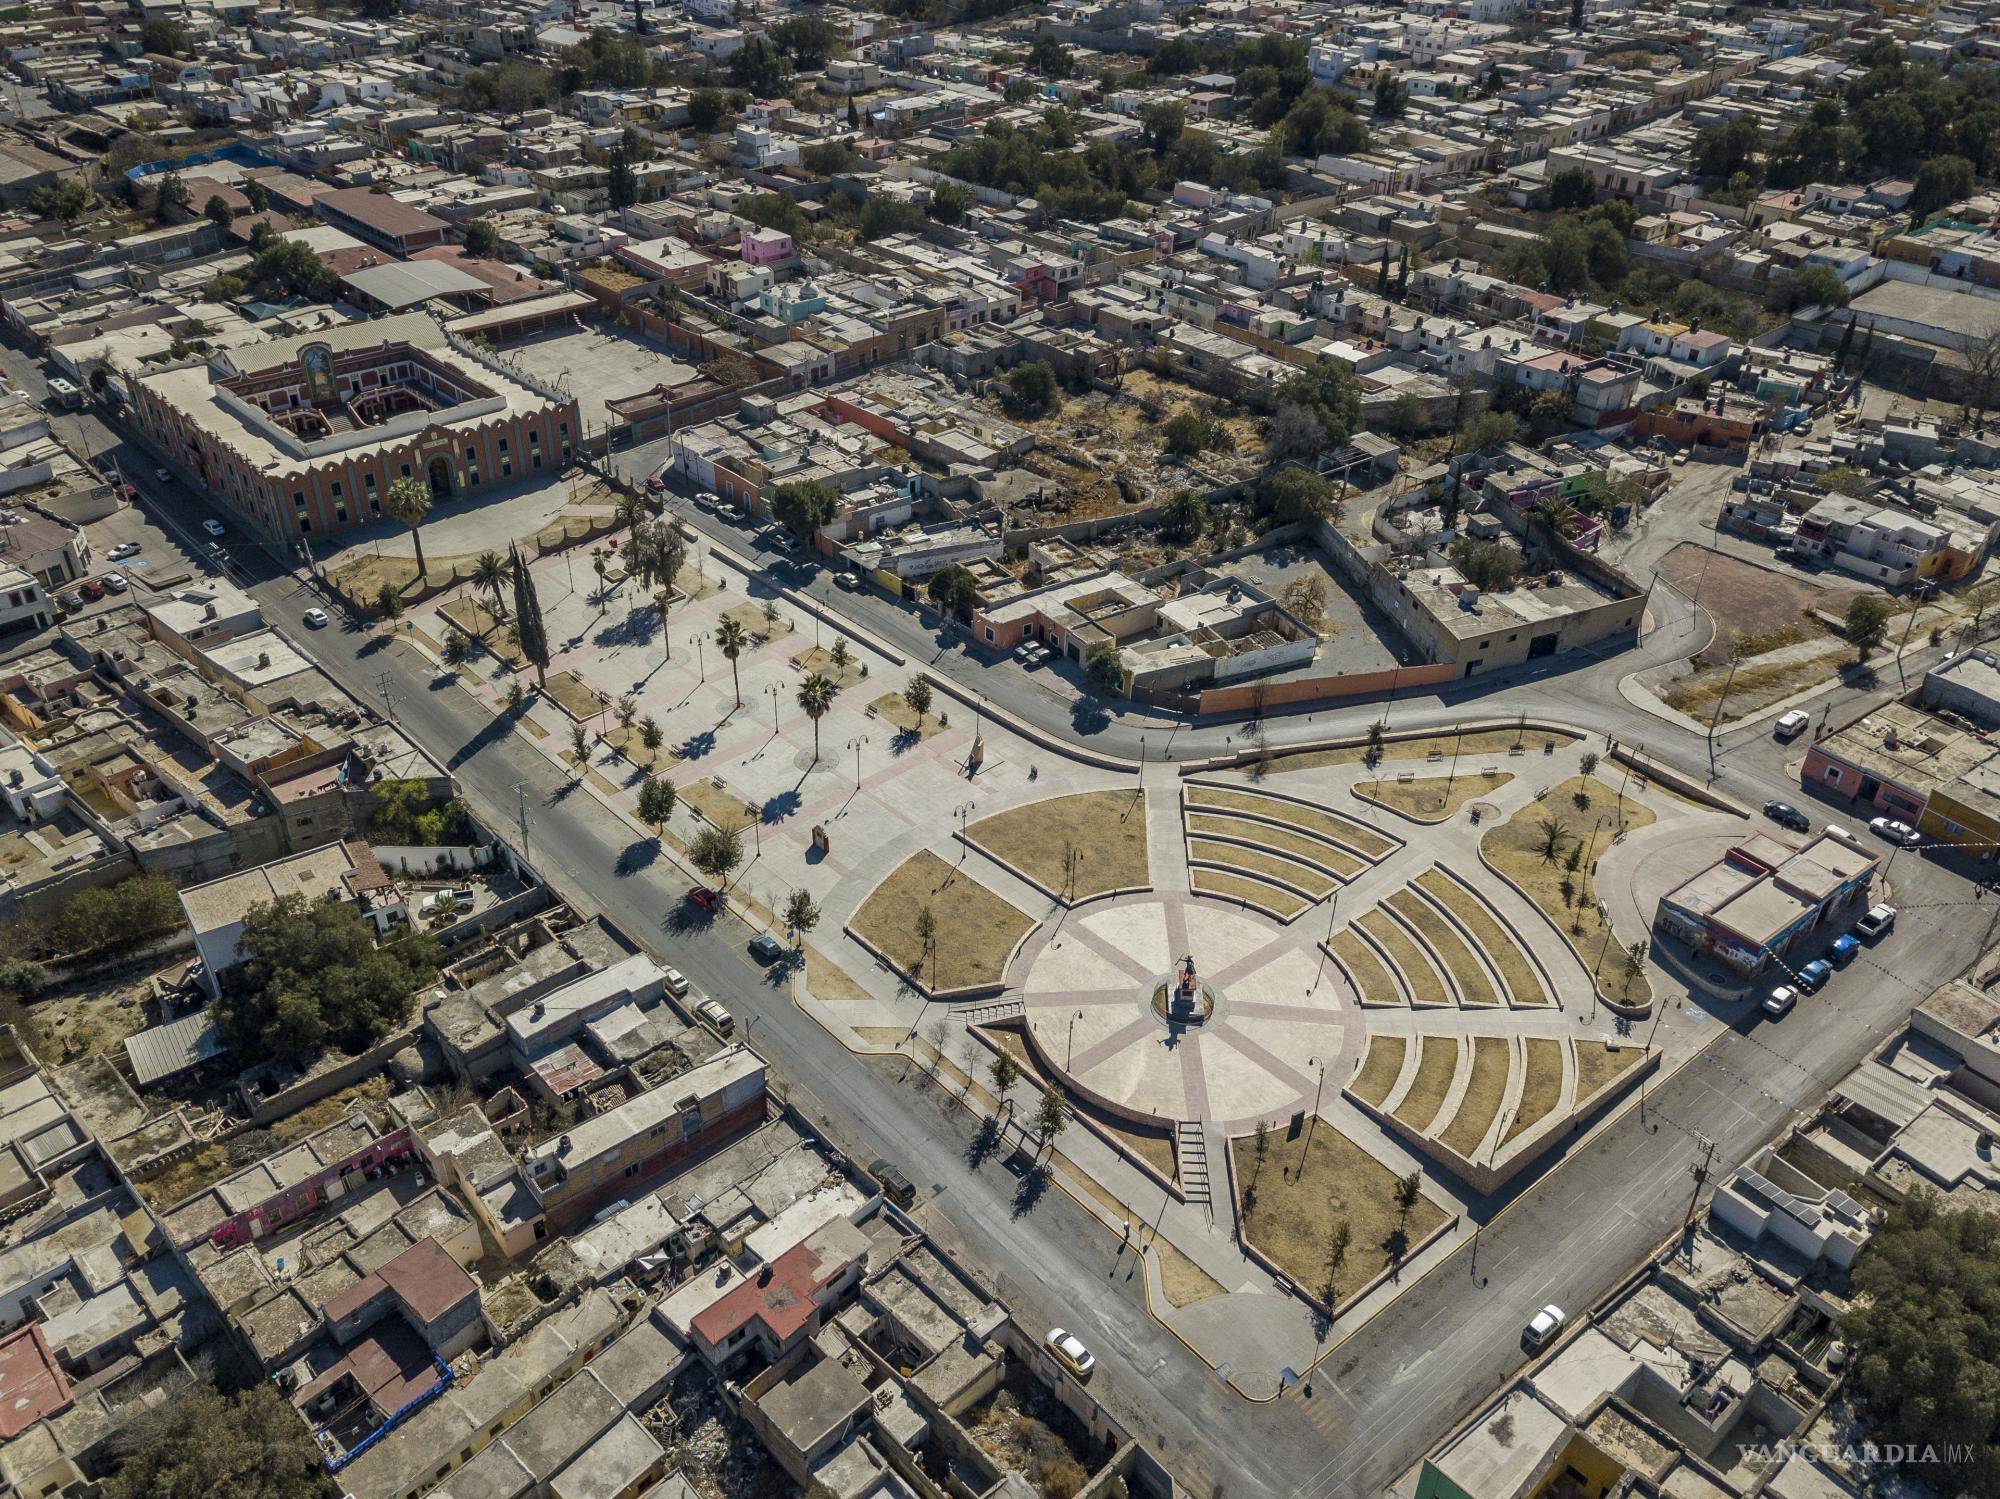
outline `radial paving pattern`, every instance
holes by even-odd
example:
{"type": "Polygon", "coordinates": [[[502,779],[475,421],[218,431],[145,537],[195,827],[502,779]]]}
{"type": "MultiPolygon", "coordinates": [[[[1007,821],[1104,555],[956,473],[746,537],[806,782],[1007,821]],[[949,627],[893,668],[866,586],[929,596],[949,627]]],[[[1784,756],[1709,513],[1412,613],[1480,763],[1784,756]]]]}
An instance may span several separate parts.
{"type": "Polygon", "coordinates": [[[1365,1038],[1360,1012],[1336,966],[1323,960],[1312,936],[1241,909],[1188,894],[1143,895],[1071,913],[1034,936],[1015,964],[1030,1033],[1039,1056],[1080,1091],[1116,1108],[1163,1120],[1251,1121],[1312,1104],[1320,1064],[1333,1079],[1345,1077],[1365,1038]],[[1171,1025],[1155,1011],[1152,995],[1184,955],[1192,953],[1216,1006],[1208,1019],[1198,1025],[1171,1025]]]}

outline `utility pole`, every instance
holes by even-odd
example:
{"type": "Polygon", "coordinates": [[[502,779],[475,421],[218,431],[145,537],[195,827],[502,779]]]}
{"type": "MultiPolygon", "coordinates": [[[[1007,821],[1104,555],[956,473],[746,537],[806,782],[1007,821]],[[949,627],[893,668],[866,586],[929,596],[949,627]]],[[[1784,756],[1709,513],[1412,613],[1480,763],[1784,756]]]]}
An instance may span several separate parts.
{"type": "Polygon", "coordinates": [[[524,861],[530,861],[527,809],[525,795],[525,782],[516,784],[518,807],[518,815],[521,845],[521,856],[524,861]]]}
{"type": "Polygon", "coordinates": [[[385,718],[392,723],[395,719],[395,698],[394,679],[392,673],[385,669],[377,678],[377,689],[384,701],[386,710],[385,718]]]}
{"type": "Polygon", "coordinates": [[[1906,685],[1906,676],[1903,655],[1908,643],[1909,637],[1913,630],[1917,615],[1920,611],[1920,604],[1914,599],[1903,637],[1899,643],[1897,658],[1899,684],[1906,685]]]}
{"type": "Polygon", "coordinates": [[[1717,774],[1715,740],[1716,731],[1723,708],[1739,662],[1733,657],[1721,692],[1718,697],[1716,707],[1707,732],[1707,743],[1710,767],[1710,780],[1714,780],[1717,774]]]}
{"type": "Polygon", "coordinates": [[[1698,1133],[1696,1137],[1700,1144],[1701,1158],[1689,1168],[1694,1181],[1694,1186],[1684,1221],[1684,1230],[1692,1225],[1700,1192],[1705,1185],[1716,1148],[1714,1141],[1698,1133]]]}

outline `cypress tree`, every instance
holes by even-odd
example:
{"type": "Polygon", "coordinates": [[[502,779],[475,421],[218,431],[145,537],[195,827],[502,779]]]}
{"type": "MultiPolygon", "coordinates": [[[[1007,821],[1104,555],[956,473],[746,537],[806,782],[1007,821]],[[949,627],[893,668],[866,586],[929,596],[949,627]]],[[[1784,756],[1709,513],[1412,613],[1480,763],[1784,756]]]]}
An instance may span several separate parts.
{"type": "Polygon", "coordinates": [[[510,555],[515,603],[515,628],[522,653],[536,668],[538,687],[546,686],[546,669],[550,658],[545,627],[533,581],[517,547],[510,544],[510,555]]]}

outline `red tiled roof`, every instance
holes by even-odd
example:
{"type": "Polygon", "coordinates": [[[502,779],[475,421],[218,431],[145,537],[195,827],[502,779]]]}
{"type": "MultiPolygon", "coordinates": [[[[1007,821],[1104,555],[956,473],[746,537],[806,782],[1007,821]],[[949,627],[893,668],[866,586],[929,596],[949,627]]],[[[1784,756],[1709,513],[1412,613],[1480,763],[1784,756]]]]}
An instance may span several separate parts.
{"type": "Polygon", "coordinates": [[[840,1272],[845,1265],[825,1265],[808,1244],[797,1244],[693,1318],[692,1330],[711,1346],[719,1346],[752,1320],[761,1321],[774,1341],[782,1345],[809,1323],[816,1309],[813,1293],[840,1272]]]}
{"type": "Polygon", "coordinates": [[[0,1341],[0,1441],[9,1440],[39,1420],[68,1408],[71,1402],[68,1382],[49,1348],[39,1324],[31,1323],[0,1341]]]}
{"type": "Polygon", "coordinates": [[[354,1314],[385,1289],[394,1295],[421,1327],[432,1324],[477,1289],[471,1277],[446,1253],[433,1237],[423,1238],[395,1256],[373,1273],[364,1277],[325,1304],[324,1311],[329,1322],[338,1322],[354,1314]]]}

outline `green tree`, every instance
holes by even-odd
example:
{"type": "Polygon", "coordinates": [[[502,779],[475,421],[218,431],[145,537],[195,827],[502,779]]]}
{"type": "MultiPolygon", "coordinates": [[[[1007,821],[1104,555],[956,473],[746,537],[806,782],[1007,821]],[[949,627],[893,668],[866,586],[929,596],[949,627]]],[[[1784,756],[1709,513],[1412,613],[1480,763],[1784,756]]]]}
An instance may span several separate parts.
{"type": "Polygon", "coordinates": [[[1847,643],[1857,648],[1857,661],[1865,663],[1874,649],[1880,646],[1886,638],[1889,613],[1886,601],[1877,594],[1860,594],[1849,605],[1844,618],[1843,633],[1847,643]]]}
{"type": "Polygon", "coordinates": [[[1116,646],[1107,641],[1100,640],[1093,643],[1085,653],[1084,672],[1087,680],[1100,691],[1108,694],[1122,691],[1124,686],[1124,671],[1120,654],[1116,646]]]}
{"type": "Polygon", "coordinates": [[[1170,539],[1184,541],[1191,540],[1200,535],[1207,521],[1210,507],[1206,499],[1192,490],[1181,490],[1168,500],[1160,514],[1160,526],[1163,534],[1170,539]]]}
{"type": "Polygon", "coordinates": [[[1146,105],[1141,111],[1140,122],[1146,145],[1156,154],[1164,153],[1180,139],[1186,127],[1185,108],[1177,102],[1161,101],[1146,105]]]}
{"type": "Polygon", "coordinates": [[[81,217],[94,205],[95,197],[89,186],[77,179],[63,178],[39,186],[32,191],[27,200],[28,209],[39,218],[69,223],[81,217]]]}
{"type": "Polygon", "coordinates": [[[490,64],[475,69],[466,75],[460,86],[459,103],[469,110],[515,114],[547,105],[554,96],[556,79],[552,71],[539,65],[510,61],[490,64]]]}
{"type": "Polygon", "coordinates": [[[538,686],[546,686],[546,670],[551,658],[549,642],[533,578],[517,547],[510,543],[510,559],[513,582],[516,642],[521,654],[536,670],[538,686]]]}
{"type": "Polygon", "coordinates": [[[1851,296],[1849,288],[1837,273],[1825,266],[1808,266],[1777,279],[1774,296],[1780,308],[1787,311],[1814,305],[1837,308],[1846,306],[1851,296]]]}
{"type": "Polygon", "coordinates": [[[1374,88],[1374,112],[1377,118],[1385,120],[1400,118],[1406,112],[1409,94],[1407,88],[1392,72],[1384,71],[1378,78],[1374,88]]]}
{"type": "Polygon", "coordinates": [[[656,843],[662,838],[664,827],[671,817],[677,803],[677,791],[672,781],[649,774],[642,784],[637,802],[637,810],[640,820],[654,830],[656,843]]]}
{"type": "Polygon", "coordinates": [[[1913,219],[1920,222],[1941,210],[1969,198],[1973,193],[1975,170],[1972,162],[1960,155],[1945,155],[1924,160],[1916,172],[1914,193],[1909,206],[1913,219]]]}
{"type": "Polygon", "coordinates": [[[807,14],[790,17],[777,23],[768,33],[771,39],[789,58],[793,65],[802,71],[821,71],[840,49],[840,36],[831,24],[818,16],[807,14]]]}
{"type": "Polygon", "coordinates": [[[1944,1211],[1934,1193],[1921,1187],[1909,1200],[1892,1208],[1853,1269],[1853,1296],[1839,1329],[1850,1350],[1849,1389],[1864,1410],[1873,1437],[1958,1454],[1941,1468],[1927,1465],[1920,1471],[1943,1492],[2000,1494],[2000,1255],[2000,1219],[1978,1210],[1944,1211]]]}
{"type": "Polygon", "coordinates": [[[921,676],[914,676],[907,683],[902,694],[903,700],[919,722],[928,714],[933,702],[933,690],[928,680],[921,676]]]}
{"type": "Polygon", "coordinates": [[[47,969],[39,962],[22,955],[0,959],[0,993],[21,1001],[34,1000],[48,988],[51,980],[47,969]]]}
{"type": "Polygon", "coordinates": [[[400,591],[395,584],[385,581],[378,590],[375,601],[377,609],[382,618],[392,624],[404,614],[404,606],[400,591]]]}
{"type": "Polygon", "coordinates": [[[944,612],[968,620],[978,599],[978,582],[969,570],[957,564],[952,564],[932,575],[926,587],[928,598],[944,612]]]}
{"type": "Polygon", "coordinates": [[[1407,1217],[1421,1197],[1421,1177],[1419,1172],[1413,1171],[1404,1176],[1397,1178],[1393,1196],[1399,1215],[1399,1232],[1407,1223],[1407,1217]]]}
{"type": "Polygon", "coordinates": [[[1005,379],[1013,403],[1020,410],[1037,415],[1049,413],[1060,408],[1061,396],[1055,374],[1047,362],[1036,358],[1016,366],[1005,379]]]}
{"type": "Polygon", "coordinates": [[[419,528],[432,509],[432,497],[428,486],[416,478],[399,478],[390,485],[383,501],[383,510],[391,518],[406,525],[411,531],[420,578],[427,579],[427,566],[422,547],[419,528]]]}
{"type": "Polygon", "coordinates": [[[1499,592],[1511,587],[1519,577],[1525,561],[1517,549],[1505,543],[1462,536],[1452,543],[1449,554],[1454,565],[1469,583],[1484,592],[1499,592]]]}
{"type": "Polygon", "coordinates": [[[698,133],[705,135],[712,133],[728,112],[727,100],[720,90],[710,87],[696,88],[689,96],[687,103],[688,124],[698,133]]]}
{"type": "Polygon", "coordinates": [[[785,925],[792,934],[795,948],[802,946],[806,937],[816,926],[820,917],[820,910],[808,891],[802,888],[791,891],[782,914],[785,925]]]}
{"type": "Polygon", "coordinates": [[[1580,168],[1573,168],[1556,173],[1549,181],[1548,192],[1550,207],[1557,210],[1579,210],[1588,208],[1596,201],[1596,181],[1588,171],[1580,168]]]}
{"type": "Polygon", "coordinates": [[[962,183],[946,180],[931,185],[929,199],[925,210],[930,220],[947,225],[956,225],[963,221],[971,206],[972,196],[970,189],[962,183]]]}
{"type": "Polygon", "coordinates": [[[792,481],[779,486],[771,493],[770,508],[772,517],[803,545],[810,546],[821,528],[835,520],[839,510],[839,493],[833,486],[823,481],[792,481]]]}
{"type": "Polygon", "coordinates": [[[219,194],[212,194],[203,206],[202,215],[221,230],[226,232],[234,218],[234,211],[230,204],[219,194]]]}
{"type": "Polygon", "coordinates": [[[307,1425],[272,1383],[262,1381],[231,1397],[209,1384],[198,1380],[144,1413],[114,1437],[109,1447],[121,1463],[104,1485],[104,1499],[211,1499],[222,1494],[234,1499],[314,1499],[331,1491],[320,1452],[307,1425]]]}
{"type": "Polygon", "coordinates": [[[1352,374],[1344,365],[1330,360],[1294,372],[1283,381],[1276,392],[1276,411],[1281,415],[1287,405],[1297,406],[1312,414],[1319,424],[1322,446],[1336,447],[1347,442],[1361,426],[1360,390],[1352,374]]]}
{"type": "Polygon", "coordinates": [[[156,220],[163,223],[168,222],[175,211],[187,209],[189,198],[189,191],[178,171],[168,170],[161,175],[155,191],[153,206],[153,215],[156,220]]]}
{"type": "Polygon", "coordinates": [[[184,918],[174,885],[158,875],[135,875],[110,885],[93,887],[71,895],[60,906],[52,934],[55,945],[66,956],[99,956],[130,950],[183,924],[184,918]]]}
{"type": "Polygon", "coordinates": [[[1326,1261],[1325,1301],[1330,1316],[1332,1310],[1337,1304],[1337,1282],[1351,1243],[1351,1232],[1348,1221],[1344,1218],[1336,1223],[1329,1238],[1326,1261]]]}
{"type": "Polygon", "coordinates": [[[395,941],[377,945],[374,928],[352,904],[333,896],[316,902],[294,892],[250,908],[238,944],[243,962],[224,976],[222,997],[210,1008],[224,1041],[240,1052],[306,1063],[330,1045],[356,1050],[388,1034],[406,1019],[416,990],[436,976],[438,945],[427,934],[410,931],[395,941]]]}
{"type": "Polygon", "coordinates": [[[989,1067],[989,1075],[996,1101],[1003,1104],[1008,1102],[1007,1095],[1019,1078],[1019,1069],[1010,1053],[1004,1050],[998,1050],[989,1067]]]}
{"type": "Polygon", "coordinates": [[[725,616],[715,630],[715,642],[731,666],[736,708],[742,707],[738,661],[748,642],[748,633],[740,620],[725,616]]]}
{"type": "Polygon", "coordinates": [[[454,796],[440,801],[432,795],[426,780],[390,776],[371,785],[365,831],[376,842],[423,847],[472,844],[479,836],[464,804],[454,796]]]}
{"type": "Polygon", "coordinates": [[[506,612],[503,595],[508,578],[507,563],[495,552],[487,549],[476,558],[471,571],[471,581],[475,589],[482,590],[488,595],[491,612],[495,620],[505,620],[506,612]]]}
{"type": "Polygon", "coordinates": [[[1215,429],[1197,413],[1187,408],[1182,408],[1164,424],[1161,430],[1163,451],[1172,456],[1190,458],[1198,455],[1215,441],[1215,429]]]}
{"type": "Polygon", "coordinates": [[[1035,1134],[1040,1150],[1051,1149],[1067,1125],[1068,1119],[1061,1095],[1053,1087],[1043,1092],[1037,1107],[1034,1120],[1035,1134]]]}
{"type": "Polygon", "coordinates": [[[612,149],[609,156],[607,188],[609,206],[615,210],[623,209],[638,201],[638,182],[632,166],[631,155],[624,145],[620,144],[612,149]]]}
{"type": "Polygon", "coordinates": [[[146,52],[169,57],[182,57],[188,55],[191,40],[187,29],[176,21],[161,18],[144,21],[141,31],[141,44],[146,52]]]}
{"type": "Polygon", "coordinates": [[[759,98],[771,97],[781,93],[791,70],[780,50],[764,35],[753,34],[728,58],[728,76],[732,83],[759,98]]]}
{"type": "Polygon", "coordinates": [[[812,723],[814,738],[814,765],[818,764],[820,757],[819,722],[832,706],[836,691],[834,682],[822,673],[812,672],[801,681],[797,690],[798,705],[812,723]]]}
{"type": "Polygon", "coordinates": [[[1276,525],[1316,521],[1332,512],[1335,498],[1332,486],[1322,476],[1302,468],[1290,467],[1269,476],[1259,486],[1259,503],[1269,512],[1276,525]]]}
{"type": "Polygon", "coordinates": [[[731,873],[742,861],[742,841],[739,833],[733,828],[711,825],[700,832],[689,849],[689,856],[699,870],[718,885],[726,881],[731,873]]]}
{"type": "Polygon", "coordinates": [[[1397,396],[1389,405],[1383,416],[1383,425],[1391,432],[1406,439],[1417,436],[1427,424],[1428,418],[1424,403],[1414,394],[1406,392],[1397,396]]]}
{"type": "Polygon", "coordinates": [[[864,241],[871,241],[895,235],[921,233],[927,221],[924,210],[911,201],[876,193],[870,196],[861,213],[857,232],[864,241]]]}
{"type": "Polygon", "coordinates": [[[261,288],[272,289],[318,301],[330,301],[338,286],[338,277],[304,241],[283,239],[270,229],[268,223],[260,223],[252,239],[253,257],[250,269],[250,280],[261,288]]]}
{"type": "Polygon", "coordinates": [[[485,259],[496,258],[502,253],[503,243],[497,228],[489,219],[479,218],[468,223],[464,232],[464,248],[468,256],[485,259]]]}
{"type": "Polygon", "coordinates": [[[1068,79],[1072,75],[1074,62],[1070,49],[1049,33],[1045,32],[1036,37],[1029,50],[1027,58],[1028,67],[1045,78],[1060,80],[1068,79]]]}
{"type": "Polygon", "coordinates": [[[1519,435],[1519,421],[1511,413],[1490,409],[1471,417],[1459,430],[1454,445],[1455,451],[1467,454],[1477,453],[1516,441],[1519,435]]]}

